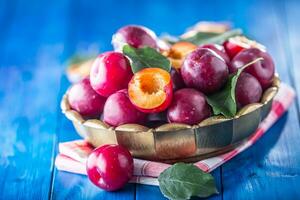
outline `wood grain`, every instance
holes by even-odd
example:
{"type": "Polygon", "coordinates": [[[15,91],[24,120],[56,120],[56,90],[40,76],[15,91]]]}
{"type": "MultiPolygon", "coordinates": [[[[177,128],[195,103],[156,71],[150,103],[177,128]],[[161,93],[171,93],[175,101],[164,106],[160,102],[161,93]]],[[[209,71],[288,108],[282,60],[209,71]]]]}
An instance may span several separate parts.
{"type": "Polygon", "coordinates": [[[36,8],[30,7],[26,2],[6,1],[4,9],[6,14],[1,15],[6,18],[0,20],[3,26],[0,34],[1,48],[0,81],[0,105],[1,109],[0,114],[0,166],[0,199],[47,199],[49,195],[49,188],[52,177],[53,159],[53,149],[56,139],[57,94],[60,86],[59,80],[63,70],[60,64],[59,56],[62,52],[62,48],[57,44],[49,46],[41,45],[43,40],[54,37],[49,31],[49,18],[44,19],[45,23],[38,26],[32,26],[37,22],[35,18],[26,14],[27,10],[31,10],[33,16],[52,13],[36,8]],[[33,32],[37,33],[33,43],[33,32]],[[45,33],[40,35],[38,31],[45,33]]]}

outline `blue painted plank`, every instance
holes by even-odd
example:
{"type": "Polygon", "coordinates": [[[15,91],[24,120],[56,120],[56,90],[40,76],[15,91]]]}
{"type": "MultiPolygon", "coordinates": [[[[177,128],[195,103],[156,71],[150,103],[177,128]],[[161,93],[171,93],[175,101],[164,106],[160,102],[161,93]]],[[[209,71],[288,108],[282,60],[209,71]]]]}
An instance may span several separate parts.
{"type": "MultiPolygon", "coordinates": [[[[300,29],[299,24],[300,12],[299,14],[300,5],[299,1],[291,0],[292,1],[281,2],[280,7],[278,5],[277,10],[277,12],[281,11],[283,7],[284,8],[283,10],[284,14],[280,21],[283,25],[284,30],[288,30],[287,31],[283,31],[283,33],[286,37],[285,45],[284,47],[286,55],[287,62],[289,67],[288,68],[289,72],[293,75],[293,81],[298,95],[300,91],[300,82],[299,84],[300,76],[300,60],[299,56],[300,52],[300,42],[299,35],[300,29]]],[[[300,99],[298,97],[298,104],[300,103],[300,99]]]]}
{"type": "MultiPolygon", "coordinates": [[[[297,186],[300,182],[300,170],[299,166],[300,160],[300,146],[298,145],[299,137],[299,119],[295,102],[292,106],[287,114],[282,118],[252,147],[229,162],[222,166],[223,199],[296,199],[300,197],[300,193],[297,186]]],[[[278,6],[278,1],[244,1],[242,2],[236,2],[235,6],[238,13],[237,23],[250,35],[267,46],[269,51],[275,60],[277,70],[282,80],[290,84],[292,83],[288,68],[290,67],[287,58],[285,47],[286,38],[283,32],[287,29],[279,22],[284,12],[282,7],[276,10],[275,7],[278,6]]]]}
{"type": "MultiPolygon", "coordinates": [[[[6,16],[2,24],[0,35],[1,44],[0,85],[0,105],[1,109],[0,116],[0,150],[0,199],[47,199],[49,195],[49,189],[53,167],[53,149],[56,139],[57,94],[60,86],[59,82],[62,72],[60,57],[63,49],[57,44],[48,45],[42,44],[55,35],[47,31],[50,18],[44,18],[44,23],[34,26],[38,20],[37,16],[48,15],[51,13],[61,13],[53,3],[48,5],[49,10],[42,10],[42,4],[33,6],[27,2],[7,1],[4,17],[6,16]],[[34,38],[34,33],[37,33],[34,38]]],[[[60,35],[56,35],[58,44],[62,39],[60,35]]]]}
{"type": "Polygon", "coordinates": [[[0,174],[1,178],[0,183],[0,199],[13,199],[18,197],[23,199],[40,198],[48,198],[49,186],[51,177],[53,150],[53,145],[55,141],[56,117],[57,91],[59,88],[59,78],[61,74],[61,70],[56,57],[59,52],[54,48],[48,48],[47,51],[42,51],[34,61],[26,64],[37,65],[36,69],[27,68],[25,64],[16,66],[3,64],[0,70],[0,79],[2,84],[0,84],[0,105],[1,109],[0,116],[0,141],[1,139],[0,148],[0,174]],[[35,186],[34,190],[28,185],[35,186]]]}

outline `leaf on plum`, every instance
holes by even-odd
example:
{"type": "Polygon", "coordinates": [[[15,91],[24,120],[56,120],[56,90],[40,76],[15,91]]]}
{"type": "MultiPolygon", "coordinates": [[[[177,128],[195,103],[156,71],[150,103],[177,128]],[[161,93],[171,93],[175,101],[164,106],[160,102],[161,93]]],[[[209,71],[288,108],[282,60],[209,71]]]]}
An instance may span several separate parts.
{"type": "Polygon", "coordinates": [[[135,73],[145,68],[160,68],[170,72],[171,68],[171,64],[169,60],[170,59],[168,59],[153,48],[149,47],[137,48],[127,45],[126,44],[123,48],[123,53],[130,58],[131,62],[131,66],[133,73],[135,73]]]}
{"type": "Polygon", "coordinates": [[[226,83],[224,88],[220,91],[207,97],[207,101],[210,106],[212,107],[214,115],[218,115],[221,114],[225,116],[226,117],[233,117],[236,115],[237,111],[237,107],[235,95],[235,90],[238,78],[244,69],[257,62],[263,60],[263,58],[258,58],[246,64],[242,67],[238,69],[238,71],[234,74],[230,75],[229,78],[226,83]]]}

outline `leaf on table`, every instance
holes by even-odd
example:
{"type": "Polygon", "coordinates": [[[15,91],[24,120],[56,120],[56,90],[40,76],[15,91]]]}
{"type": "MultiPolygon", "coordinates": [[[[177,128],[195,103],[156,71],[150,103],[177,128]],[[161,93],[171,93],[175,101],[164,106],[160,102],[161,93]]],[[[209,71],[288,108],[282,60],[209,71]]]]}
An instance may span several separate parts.
{"type": "Polygon", "coordinates": [[[226,83],[224,88],[220,91],[207,97],[207,101],[210,106],[212,107],[214,115],[218,115],[221,114],[225,116],[226,117],[233,117],[236,115],[237,111],[237,106],[235,96],[235,90],[237,82],[238,79],[243,70],[253,64],[261,60],[263,60],[263,58],[258,58],[248,63],[242,67],[238,69],[238,71],[234,74],[230,75],[229,78],[226,83]]]}
{"type": "Polygon", "coordinates": [[[193,43],[197,45],[206,44],[212,43],[221,44],[228,39],[235,36],[241,35],[242,33],[241,29],[232,29],[234,30],[230,30],[223,33],[207,32],[199,32],[195,34],[195,35],[188,38],[183,39],[183,41],[185,41],[193,43]]]}
{"type": "Polygon", "coordinates": [[[179,200],[190,199],[192,196],[205,197],[218,193],[213,176],[210,174],[204,172],[192,164],[177,163],[162,172],[158,178],[159,184],[160,189],[164,196],[170,199],[175,200],[179,200]]]}
{"type": "Polygon", "coordinates": [[[165,70],[169,72],[171,69],[171,64],[169,60],[170,59],[168,59],[153,48],[147,47],[139,48],[135,48],[128,45],[123,46],[123,53],[130,58],[131,62],[131,66],[133,73],[135,73],[145,68],[160,68],[165,70]]]}

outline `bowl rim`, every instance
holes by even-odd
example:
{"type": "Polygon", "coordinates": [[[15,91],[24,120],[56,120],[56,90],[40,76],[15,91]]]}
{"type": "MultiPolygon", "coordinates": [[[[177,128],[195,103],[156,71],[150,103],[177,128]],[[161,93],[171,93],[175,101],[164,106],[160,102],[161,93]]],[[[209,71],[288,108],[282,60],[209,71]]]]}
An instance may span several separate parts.
{"type": "Polygon", "coordinates": [[[61,100],[60,105],[62,112],[68,119],[74,123],[77,123],[89,127],[99,129],[105,129],[110,131],[114,131],[114,130],[118,131],[135,132],[141,131],[146,132],[164,132],[181,130],[188,129],[196,129],[200,127],[204,127],[213,125],[227,121],[236,119],[244,115],[254,112],[270,101],[272,101],[279,89],[281,82],[279,76],[276,72],[273,79],[272,85],[263,92],[261,100],[259,103],[255,103],[249,104],[240,109],[237,114],[233,117],[228,118],[221,115],[214,115],[210,117],[205,119],[199,123],[195,125],[191,125],[182,123],[166,123],[159,126],[155,128],[148,127],[143,125],[131,123],[132,124],[125,124],[115,127],[109,125],[103,121],[99,119],[86,119],[78,112],[72,109],[68,101],[68,92],[70,87],[67,89],[61,100]]]}

